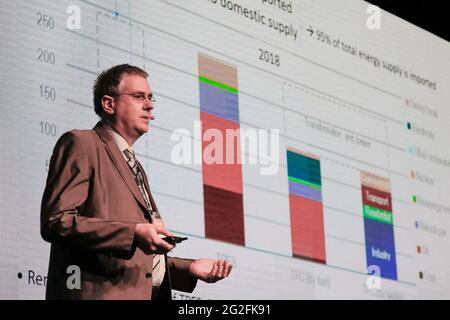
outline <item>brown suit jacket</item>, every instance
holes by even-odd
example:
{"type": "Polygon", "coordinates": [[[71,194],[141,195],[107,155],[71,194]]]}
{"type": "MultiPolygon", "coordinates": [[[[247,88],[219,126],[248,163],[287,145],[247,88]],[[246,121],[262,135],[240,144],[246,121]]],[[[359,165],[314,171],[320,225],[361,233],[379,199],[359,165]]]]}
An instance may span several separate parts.
{"type": "MultiPolygon", "coordinates": [[[[100,121],[92,130],[72,130],[62,135],[56,144],[51,158],[48,176],[41,207],[41,234],[43,239],[51,243],[51,249],[46,292],[46,299],[152,299],[152,255],[145,255],[136,245],[134,239],[134,230],[137,223],[151,222],[145,216],[146,210],[144,199],[138,188],[130,169],[116,143],[100,121]],[[74,273],[66,268],[72,265],[78,266],[81,271],[81,289],[68,289],[67,280],[74,273]]],[[[188,273],[188,269],[193,260],[176,258],[166,256],[166,274],[158,295],[158,299],[171,299],[171,288],[192,293],[197,280],[188,273]]],[[[157,207],[150,193],[152,206],[157,211],[157,207]]],[[[144,175],[146,185],[149,191],[146,175],[144,175]]]]}

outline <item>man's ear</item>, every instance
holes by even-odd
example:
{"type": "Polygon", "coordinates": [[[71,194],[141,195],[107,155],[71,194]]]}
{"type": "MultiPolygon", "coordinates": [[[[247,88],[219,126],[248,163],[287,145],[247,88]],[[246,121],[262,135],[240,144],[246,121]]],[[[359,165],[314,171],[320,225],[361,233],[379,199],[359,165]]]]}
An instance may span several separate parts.
{"type": "Polygon", "coordinates": [[[105,94],[102,98],[102,107],[105,112],[110,115],[113,115],[115,111],[114,98],[110,96],[106,95],[105,94]]]}

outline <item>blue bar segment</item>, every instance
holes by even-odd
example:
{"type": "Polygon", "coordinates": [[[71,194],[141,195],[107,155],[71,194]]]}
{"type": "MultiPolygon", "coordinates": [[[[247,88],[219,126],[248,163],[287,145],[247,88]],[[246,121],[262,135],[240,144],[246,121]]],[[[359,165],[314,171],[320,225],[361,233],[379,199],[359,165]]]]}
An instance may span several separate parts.
{"type": "Polygon", "coordinates": [[[314,188],[294,182],[290,181],[289,182],[289,193],[295,195],[300,196],[316,201],[321,202],[322,198],[321,189],[318,189],[314,188]]]}
{"type": "Polygon", "coordinates": [[[201,82],[199,83],[200,89],[200,108],[201,112],[205,112],[218,117],[234,122],[239,124],[239,110],[238,95],[216,87],[201,82]]]}
{"type": "Polygon", "coordinates": [[[365,234],[366,240],[366,250],[367,266],[378,266],[380,269],[381,277],[390,279],[397,280],[396,255],[393,225],[383,223],[370,219],[364,219],[365,234]]]}

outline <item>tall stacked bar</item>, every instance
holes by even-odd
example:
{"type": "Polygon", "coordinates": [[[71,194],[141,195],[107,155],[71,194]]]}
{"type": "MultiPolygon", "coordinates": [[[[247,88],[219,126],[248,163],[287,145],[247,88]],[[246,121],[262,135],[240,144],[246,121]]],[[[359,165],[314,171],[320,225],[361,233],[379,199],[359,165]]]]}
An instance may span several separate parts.
{"type": "Polygon", "coordinates": [[[381,277],[397,280],[396,256],[395,247],[393,222],[392,205],[390,182],[387,178],[376,176],[362,171],[361,174],[364,224],[365,232],[366,252],[367,266],[370,271],[374,270],[373,266],[378,267],[381,277]]]}
{"type": "Polygon", "coordinates": [[[321,263],[326,263],[325,239],[322,197],[322,189],[320,165],[320,161],[318,157],[291,149],[287,151],[287,160],[288,172],[290,213],[293,256],[314,261],[321,263]]]}
{"type": "Polygon", "coordinates": [[[243,205],[242,168],[240,158],[239,112],[237,68],[215,58],[204,55],[199,53],[198,58],[200,100],[200,116],[202,123],[202,138],[207,131],[214,133],[220,132],[222,137],[222,145],[217,141],[206,141],[202,139],[202,160],[205,225],[205,237],[245,246],[243,205]],[[221,145],[221,150],[214,150],[224,155],[220,157],[224,161],[211,163],[204,155],[210,154],[212,142],[217,146],[221,145]],[[227,130],[235,134],[233,139],[227,139],[227,130]]]}

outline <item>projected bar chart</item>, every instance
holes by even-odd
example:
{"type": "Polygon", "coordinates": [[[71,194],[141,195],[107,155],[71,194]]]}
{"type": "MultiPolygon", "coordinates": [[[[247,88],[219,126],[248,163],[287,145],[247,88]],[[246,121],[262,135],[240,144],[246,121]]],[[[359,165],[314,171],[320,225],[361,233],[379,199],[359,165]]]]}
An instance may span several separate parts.
{"type": "Polygon", "coordinates": [[[318,157],[292,149],[287,150],[287,157],[289,188],[289,195],[290,213],[292,244],[292,253],[294,257],[310,260],[321,263],[326,263],[325,243],[323,209],[322,199],[320,161],[318,157]]]}
{"type": "Polygon", "coordinates": [[[391,193],[390,182],[388,179],[370,174],[362,171],[361,174],[364,224],[365,233],[367,265],[368,269],[374,270],[374,266],[379,271],[381,277],[397,280],[396,255],[395,248],[391,193]]]}
{"type": "Polygon", "coordinates": [[[237,67],[199,53],[198,59],[200,102],[200,117],[202,124],[202,151],[203,157],[202,164],[205,226],[205,237],[239,245],[245,245],[243,205],[242,169],[240,159],[239,113],[237,67]]]}

